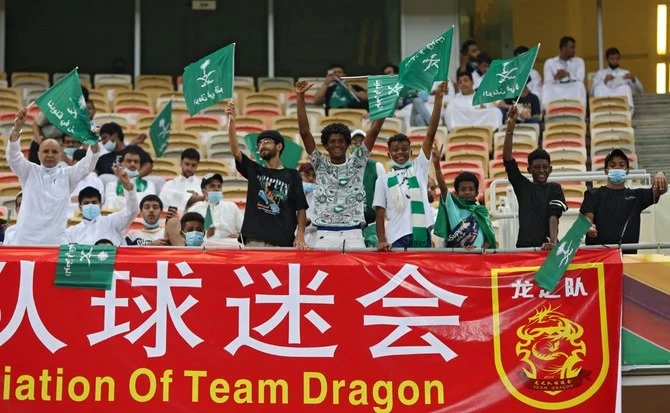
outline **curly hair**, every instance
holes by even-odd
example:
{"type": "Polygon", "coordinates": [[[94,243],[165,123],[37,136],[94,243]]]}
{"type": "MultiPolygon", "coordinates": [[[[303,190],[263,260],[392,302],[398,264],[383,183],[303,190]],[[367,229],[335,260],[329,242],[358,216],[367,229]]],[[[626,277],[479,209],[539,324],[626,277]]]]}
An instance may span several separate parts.
{"type": "Polygon", "coordinates": [[[321,140],[323,147],[327,146],[328,141],[331,135],[335,134],[339,134],[343,135],[348,146],[351,142],[351,133],[348,127],[341,123],[332,123],[323,128],[321,132],[321,140]]]}

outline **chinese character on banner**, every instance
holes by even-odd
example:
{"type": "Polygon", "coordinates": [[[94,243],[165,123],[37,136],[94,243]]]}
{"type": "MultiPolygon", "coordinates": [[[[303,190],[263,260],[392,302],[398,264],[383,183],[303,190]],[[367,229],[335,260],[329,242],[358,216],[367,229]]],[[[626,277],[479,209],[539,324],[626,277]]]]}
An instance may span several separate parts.
{"type": "MultiPolygon", "coordinates": [[[[413,307],[430,308],[439,308],[439,300],[460,308],[467,297],[442,289],[428,281],[419,271],[417,265],[405,264],[387,283],[375,291],[356,299],[366,308],[372,304],[381,300],[384,308],[409,308],[413,307]],[[433,297],[388,297],[386,296],[407,281],[408,276],[412,278],[433,297]]],[[[446,362],[454,358],[458,355],[429,331],[420,337],[429,345],[413,346],[391,346],[397,341],[407,334],[412,331],[412,327],[449,326],[460,326],[459,316],[455,315],[418,316],[414,317],[408,316],[364,315],[364,325],[391,325],[398,326],[387,337],[370,348],[373,358],[402,355],[437,354],[442,356],[446,362]]],[[[406,310],[399,310],[401,314],[406,310]]]]}
{"type": "MultiPolygon", "coordinates": [[[[250,325],[251,313],[251,298],[226,298],[227,307],[238,307],[238,337],[226,346],[225,350],[234,355],[241,346],[247,346],[263,353],[285,357],[333,357],[338,345],[312,347],[302,345],[301,334],[301,305],[305,304],[314,305],[334,305],[334,295],[301,294],[301,271],[300,264],[288,264],[289,271],[288,278],[287,294],[254,294],[254,304],[279,304],[279,308],[269,320],[253,328],[256,333],[264,337],[280,325],[288,317],[288,345],[271,344],[252,337],[250,325]]],[[[331,325],[312,309],[303,316],[323,334],[330,329],[331,325]]],[[[244,265],[234,271],[242,286],[246,287],[256,283],[244,265]]],[[[310,281],[306,288],[315,293],[329,274],[322,271],[317,271],[310,281]]],[[[262,274],[268,286],[273,290],[283,285],[273,271],[269,270],[262,274]]]]}
{"type": "MultiPolygon", "coordinates": [[[[13,314],[7,325],[0,333],[0,347],[12,338],[23,321],[26,315],[33,331],[42,344],[52,353],[54,353],[67,345],[56,338],[48,331],[41,319],[37,311],[33,294],[33,285],[35,266],[35,262],[22,260],[20,263],[20,279],[17,303],[13,314]]],[[[0,261],[0,274],[7,263],[0,261]]]]}
{"type": "Polygon", "coordinates": [[[128,298],[117,298],[116,293],[117,292],[116,285],[116,280],[130,280],[130,273],[127,271],[114,271],[111,289],[104,292],[104,298],[98,297],[91,297],[91,306],[101,306],[104,310],[104,315],[103,330],[98,332],[86,335],[90,344],[94,345],[117,335],[128,332],[130,328],[129,322],[125,322],[119,325],[116,324],[116,308],[128,307],[128,298]]]}

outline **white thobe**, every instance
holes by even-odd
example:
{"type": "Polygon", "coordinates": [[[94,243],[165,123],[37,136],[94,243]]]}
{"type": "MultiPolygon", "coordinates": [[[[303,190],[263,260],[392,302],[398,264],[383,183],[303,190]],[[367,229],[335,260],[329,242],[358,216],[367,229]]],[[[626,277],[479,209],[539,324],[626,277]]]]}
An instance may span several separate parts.
{"type": "Polygon", "coordinates": [[[11,169],[18,178],[23,191],[23,197],[22,206],[18,215],[15,233],[10,241],[12,245],[59,245],[64,242],[67,223],[67,210],[70,200],[70,193],[75,189],[76,185],[94,169],[98,159],[98,153],[94,154],[89,150],[84,158],[79,161],[76,165],[63,168],[59,167],[48,169],[43,166],[30,162],[23,156],[20,146],[20,140],[8,143],[6,158],[11,169]]]}
{"type": "Polygon", "coordinates": [[[481,83],[483,78],[484,78],[485,74],[480,75],[476,70],[471,73],[474,86],[473,87],[474,90],[478,89],[481,83]]]}
{"type": "Polygon", "coordinates": [[[102,201],[103,205],[105,201],[104,195],[105,195],[104,186],[102,182],[95,172],[92,172],[79,182],[74,190],[70,195],[70,203],[68,207],[68,218],[72,218],[74,215],[78,207],[78,198],[79,192],[83,189],[87,187],[92,187],[96,189],[101,193],[102,201]],[[71,200],[75,198],[75,201],[71,200]]]}
{"type": "Polygon", "coordinates": [[[582,58],[574,57],[566,61],[562,60],[558,56],[546,60],[544,66],[544,85],[542,91],[542,106],[546,107],[549,102],[560,99],[578,99],[584,104],[586,104],[586,90],[584,86],[585,72],[585,65],[582,58]],[[554,79],[555,74],[561,69],[569,71],[569,77],[565,77],[559,81],[554,79]]]}
{"type": "Polygon", "coordinates": [[[630,72],[628,70],[620,68],[613,69],[609,68],[599,70],[594,78],[591,92],[592,96],[598,97],[605,96],[626,96],[631,107],[634,106],[633,94],[643,93],[643,87],[639,79],[624,79],[624,76],[630,72]],[[603,81],[609,74],[615,77],[606,83],[603,81]]]}
{"type": "Polygon", "coordinates": [[[127,207],[117,212],[104,216],[99,216],[91,221],[84,219],[78,224],[67,229],[66,234],[67,243],[91,245],[102,239],[106,239],[112,242],[116,246],[122,245],[123,235],[128,227],[132,224],[139,211],[137,200],[137,191],[134,189],[126,192],[127,200],[127,207]]]}
{"type": "MultiPolygon", "coordinates": [[[[217,204],[212,204],[207,201],[203,201],[193,204],[188,210],[188,212],[196,212],[206,218],[207,208],[209,205],[213,224],[215,228],[215,233],[213,237],[207,239],[210,241],[215,241],[221,243],[233,243],[237,244],[236,238],[231,238],[228,236],[234,233],[240,234],[243,221],[243,215],[235,203],[227,201],[221,201],[217,204]]],[[[204,228],[206,233],[208,228],[204,228]]]]}
{"type": "Polygon", "coordinates": [[[540,74],[536,69],[532,69],[530,73],[530,81],[527,86],[531,93],[535,94],[542,101],[542,78],[540,74]]]}
{"type": "MultiPolygon", "coordinates": [[[[118,180],[107,183],[105,187],[105,199],[104,208],[108,209],[117,210],[123,209],[126,204],[126,197],[118,195],[117,196],[118,180]]],[[[156,195],[155,185],[151,181],[147,181],[147,185],[144,191],[138,192],[135,200],[138,208],[140,203],[144,196],[152,194],[152,195],[156,195]]],[[[132,180],[131,180],[137,189],[134,178],[132,180]]],[[[128,191],[124,190],[124,195],[128,195],[128,191]]]]}
{"type": "Polygon", "coordinates": [[[472,105],[474,94],[466,95],[459,94],[449,98],[446,113],[446,120],[447,128],[451,131],[454,127],[463,126],[477,126],[484,125],[491,126],[494,130],[498,128],[502,125],[502,112],[496,107],[489,103],[484,105],[486,108],[474,107],[472,105]]]}
{"type": "Polygon", "coordinates": [[[192,195],[196,194],[201,195],[201,179],[193,175],[187,179],[183,176],[178,176],[171,180],[165,183],[161,190],[160,197],[162,201],[163,205],[166,210],[171,206],[177,207],[180,212],[186,211],[187,204],[192,195]]]}

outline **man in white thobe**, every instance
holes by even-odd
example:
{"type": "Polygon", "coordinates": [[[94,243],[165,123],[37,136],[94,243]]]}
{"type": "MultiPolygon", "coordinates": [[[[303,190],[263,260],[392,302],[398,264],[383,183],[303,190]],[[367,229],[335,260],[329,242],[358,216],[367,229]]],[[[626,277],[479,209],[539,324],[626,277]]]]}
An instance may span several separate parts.
{"type": "Polygon", "coordinates": [[[58,166],[62,156],[60,144],[54,139],[44,139],[40,145],[38,155],[41,165],[29,162],[21,152],[20,133],[25,121],[27,108],[18,111],[6,151],[6,159],[12,171],[16,174],[23,189],[22,207],[19,212],[15,232],[11,240],[11,245],[59,245],[64,242],[67,223],[67,212],[71,192],[79,182],[94,169],[98,158],[98,144],[92,146],[84,158],[76,165],[63,168],[58,166]]]}
{"type": "Polygon", "coordinates": [[[584,85],[585,73],[585,65],[583,59],[575,57],[576,43],[574,38],[567,36],[561,38],[560,43],[560,52],[558,56],[546,60],[544,64],[544,84],[542,92],[542,106],[546,108],[550,101],[562,99],[577,99],[586,105],[586,90],[584,85]]]}
{"type": "Polygon", "coordinates": [[[473,103],[474,93],[472,76],[466,72],[459,73],[457,81],[461,92],[452,97],[448,97],[448,104],[446,112],[446,120],[447,128],[451,131],[454,127],[463,126],[473,126],[486,125],[491,126],[494,130],[502,125],[502,112],[496,107],[490,103],[473,107],[473,103]]]}
{"type": "Polygon", "coordinates": [[[201,179],[195,176],[200,159],[200,155],[196,149],[188,148],[181,153],[181,175],[176,177],[165,183],[161,191],[160,195],[164,208],[168,208],[171,206],[176,207],[180,213],[185,212],[189,207],[198,202],[206,200],[201,191],[201,179]]]}
{"type": "Polygon", "coordinates": [[[620,60],[621,54],[617,48],[609,48],[606,52],[608,67],[604,69],[599,70],[594,78],[591,92],[592,96],[598,97],[607,96],[626,96],[631,107],[634,108],[633,94],[643,93],[643,87],[638,78],[633,75],[628,70],[620,68],[620,60]]]}
{"type": "MultiPolygon", "coordinates": [[[[143,179],[140,175],[141,161],[140,155],[134,147],[129,146],[123,155],[121,165],[124,169],[126,173],[133,181],[137,195],[134,199],[139,209],[139,201],[145,196],[151,194],[156,194],[155,184],[151,181],[143,179]]],[[[106,183],[105,190],[105,200],[104,207],[107,209],[120,210],[125,207],[127,198],[124,195],[126,191],[121,180],[117,180],[106,183]]]]}
{"type": "MultiPolygon", "coordinates": [[[[87,187],[92,187],[98,190],[102,194],[104,194],[104,185],[102,181],[95,172],[91,172],[83,179],[78,183],[75,189],[71,194],[70,203],[68,207],[68,218],[72,218],[75,214],[78,208],[78,197],[81,190],[87,187]]],[[[83,159],[86,154],[86,150],[82,149],[78,149],[74,152],[72,160],[75,164],[83,159]]],[[[104,205],[104,196],[102,202],[104,205]]]]}

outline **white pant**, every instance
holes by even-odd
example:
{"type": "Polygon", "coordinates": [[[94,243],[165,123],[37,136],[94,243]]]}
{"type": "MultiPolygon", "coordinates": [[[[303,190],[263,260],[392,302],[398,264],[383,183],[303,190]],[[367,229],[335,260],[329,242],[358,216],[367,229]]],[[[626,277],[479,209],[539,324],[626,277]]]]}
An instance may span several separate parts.
{"type": "Polygon", "coordinates": [[[352,230],[336,231],[318,230],[316,234],[316,241],[314,248],[330,249],[341,250],[344,242],[345,249],[358,248],[365,248],[365,245],[362,230],[357,228],[352,230]]]}

